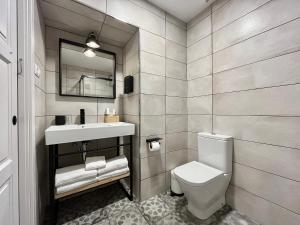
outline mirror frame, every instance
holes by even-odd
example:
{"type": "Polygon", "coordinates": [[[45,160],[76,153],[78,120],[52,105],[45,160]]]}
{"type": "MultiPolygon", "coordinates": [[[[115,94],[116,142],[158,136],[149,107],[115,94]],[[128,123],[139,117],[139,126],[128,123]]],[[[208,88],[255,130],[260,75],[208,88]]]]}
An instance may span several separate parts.
{"type": "Polygon", "coordinates": [[[62,79],[61,60],[61,47],[63,43],[74,45],[80,47],[86,48],[87,46],[84,44],[79,43],[72,41],[60,38],[59,41],[59,94],[60,96],[79,97],[95,98],[110,99],[116,99],[116,57],[116,53],[101,49],[94,49],[95,51],[108,54],[113,56],[114,62],[114,72],[113,77],[114,81],[113,90],[113,96],[111,97],[92,96],[83,96],[79,95],[63,94],[62,91],[62,79]]]}

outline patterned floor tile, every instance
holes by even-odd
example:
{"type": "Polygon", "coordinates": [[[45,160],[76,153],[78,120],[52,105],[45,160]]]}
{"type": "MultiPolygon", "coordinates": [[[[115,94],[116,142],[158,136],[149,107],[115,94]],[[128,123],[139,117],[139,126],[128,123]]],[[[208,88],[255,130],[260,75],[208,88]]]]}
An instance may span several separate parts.
{"type": "Polygon", "coordinates": [[[141,212],[149,224],[156,224],[156,222],[160,220],[164,217],[171,213],[172,213],[172,211],[170,207],[158,196],[153,196],[155,197],[149,198],[149,199],[137,204],[141,212]]]}
{"type": "Polygon", "coordinates": [[[217,225],[259,225],[259,224],[251,220],[246,216],[239,213],[235,210],[230,210],[232,211],[227,211],[226,213],[219,217],[218,216],[218,221],[214,224],[217,225]]]}
{"type": "Polygon", "coordinates": [[[240,214],[236,211],[231,209],[229,206],[225,206],[206,220],[201,220],[192,215],[187,208],[187,200],[183,197],[172,197],[168,194],[160,194],[142,202],[130,202],[118,184],[116,184],[64,201],[59,204],[58,225],[259,225],[252,221],[246,216],[240,214]]]}
{"type": "Polygon", "coordinates": [[[136,207],[134,202],[129,200],[127,197],[123,197],[122,199],[119,199],[114,202],[113,202],[110,204],[106,205],[104,209],[106,210],[108,217],[112,217],[117,214],[120,214],[120,212],[125,211],[132,207],[136,207]]]}
{"type": "Polygon", "coordinates": [[[148,224],[145,219],[140,212],[136,206],[131,206],[122,211],[119,211],[119,214],[115,214],[114,216],[110,217],[109,218],[110,225],[148,225],[148,224]]]}
{"type": "Polygon", "coordinates": [[[177,211],[179,210],[186,205],[187,205],[187,201],[185,197],[184,196],[178,197],[180,196],[170,196],[170,194],[168,193],[166,194],[162,194],[158,195],[170,208],[173,211],[177,211]]]}

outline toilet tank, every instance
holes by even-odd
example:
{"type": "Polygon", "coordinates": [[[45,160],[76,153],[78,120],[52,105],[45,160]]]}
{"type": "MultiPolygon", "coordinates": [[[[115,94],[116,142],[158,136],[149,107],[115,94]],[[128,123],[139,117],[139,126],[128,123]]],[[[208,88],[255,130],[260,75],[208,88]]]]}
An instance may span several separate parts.
{"type": "Polygon", "coordinates": [[[217,134],[203,133],[198,133],[198,158],[199,162],[200,162],[213,167],[222,171],[225,173],[231,173],[232,171],[232,165],[233,143],[233,138],[230,136],[221,135],[217,134]]]}

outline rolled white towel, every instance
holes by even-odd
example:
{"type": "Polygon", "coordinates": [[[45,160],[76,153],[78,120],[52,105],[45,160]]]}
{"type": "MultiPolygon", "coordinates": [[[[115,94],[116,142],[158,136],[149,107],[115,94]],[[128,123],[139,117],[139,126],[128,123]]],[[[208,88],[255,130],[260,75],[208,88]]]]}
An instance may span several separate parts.
{"type": "Polygon", "coordinates": [[[79,164],[81,165],[77,165],[61,168],[56,170],[55,181],[55,186],[57,187],[69,184],[75,183],[75,182],[97,177],[97,170],[92,170],[86,171],[85,169],[85,165],[83,164],[79,164]]]}
{"type": "Polygon", "coordinates": [[[115,157],[106,161],[106,165],[105,168],[99,169],[98,170],[98,176],[120,169],[122,169],[128,167],[128,162],[127,158],[123,155],[117,157],[115,157]]]}
{"type": "Polygon", "coordinates": [[[126,167],[121,169],[115,170],[111,172],[106,173],[99,176],[97,178],[98,181],[102,180],[116,176],[120,176],[119,175],[127,173],[130,170],[128,169],[130,168],[126,167]]]}
{"type": "Polygon", "coordinates": [[[95,170],[100,169],[105,167],[106,165],[105,157],[103,156],[95,156],[93,157],[87,157],[85,163],[85,169],[88,170],[95,170]]]}
{"type": "Polygon", "coordinates": [[[66,192],[71,191],[78,188],[82,187],[89,184],[97,182],[97,177],[93,177],[95,178],[92,178],[84,180],[69,184],[57,187],[56,189],[56,193],[59,194],[66,192]]]}

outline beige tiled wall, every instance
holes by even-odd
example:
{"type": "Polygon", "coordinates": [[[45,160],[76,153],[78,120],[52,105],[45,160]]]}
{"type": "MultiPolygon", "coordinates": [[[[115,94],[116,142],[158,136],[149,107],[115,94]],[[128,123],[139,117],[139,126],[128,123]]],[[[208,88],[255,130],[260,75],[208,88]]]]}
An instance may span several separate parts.
{"type": "Polygon", "coordinates": [[[167,14],[163,11],[145,1],[139,0],[115,0],[95,2],[81,0],[81,2],[95,8],[99,8],[102,3],[106,6],[100,9],[100,10],[114,17],[139,27],[139,54],[133,53],[127,57],[126,68],[135,68],[136,55],[140,56],[140,76],[134,78],[138,78],[138,88],[132,96],[124,97],[124,112],[126,121],[131,121],[136,123],[138,127],[140,138],[140,148],[137,154],[136,164],[139,169],[137,176],[139,180],[140,193],[140,199],[142,200],[166,190],[169,177],[168,171],[186,161],[187,155],[187,92],[186,69],[186,24],[167,14]],[[147,147],[145,140],[150,137],[160,137],[164,139],[161,142],[162,146],[160,152],[150,152],[147,147]],[[170,142],[176,136],[180,136],[181,142],[176,146],[170,142]],[[167,136],[169,141],[166,140],[167,136]]]}
{"type": "Polygon", "coordinates": [[[133,154],[134,158],[133,160],[134,168],[134,194],[138,199],[140,195],[140,177],[141,177],[139,152],[140,146],[140,90],[139,86],[140,74],[139,46],[139,32],[136,33],[129,41],[123,49],[123,66],[124,76],[130,75],[134,77],[134,89],[133,93],[127,94],[123,96],[123,102],[124,120],[135,124],[136,132],[134,139],[134,150],[133,154]]]}
{"type": "Polygon", "coordinates": [[[219,0],[208,10],[199,15],[188,24],[187,76],[188,80],[188,122],[188,134],[189,160],[197,158],[197,131],[211,131],[234,136],[234,152],[233,175],[230,187],[227,193],[227,202],[241,212],[253,218],[263,225],[300,224],[300,181],[299,176],[300,166],[299,117],[300,109],[299,100],[300,88],[299,84],[300,16],[300,2],[296,0],[259,0],[251,1],[229,0],[219,0]]]}
{"type": "Polygon", "coordinates": [[[35,127],[36,157],[35,155],[36,160],[37,182],[37,191],[38,189],[37,197],[39,214],[38,217],[39,224],[43,223],[45,211],[48,199],[48,188],[47,181],[43,178],[47,177],[48,171],[48,166],[47,168],[48,161],[47,152],[45,151],[44,132],[46,125],[46,97],[45,74],[45,36],[44,23],[43,19],[39,5],[37,1],[35,1],[34,8],[34,42],[35,46],[34,50],[35,64],[37,65],[41,72],[39,77],[33,74],[35,82],[34,90],[35,98],[35,127]]]}

